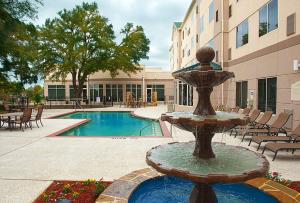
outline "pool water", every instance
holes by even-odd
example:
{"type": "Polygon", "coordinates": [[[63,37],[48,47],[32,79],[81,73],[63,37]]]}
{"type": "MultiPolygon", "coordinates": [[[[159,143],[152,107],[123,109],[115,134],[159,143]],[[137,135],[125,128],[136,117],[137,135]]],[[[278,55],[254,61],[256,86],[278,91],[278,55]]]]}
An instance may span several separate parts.
{"type": "Polygon", "coordinates": [[[111,136],[116,137],[129,136],[155,136],[157,137],[162,136],[162,133],[160,125],[158,121],[147,119],[142,119],[131,115],[130,112],[77,112],[72,114],[71,114],[60,117],[66,119],[90,119],[91,121],[85,124],[70,130],[60,135],[61,136],[111,136]]]}
{"type": "MultiPolygon", "coordinates": [[[[129,203],[188,203],[190,195],[194,186],[193,182],[174,177],[168,176],[162,176],[162,177],[151,179],[144,182],[139,185],[131,195],[129,199],[129,203]]],[[[239,184],[216,184],[212,186],[215,192],[217,197],[218,203],[279,203],[276,199],[260,190],[245,184],[237,183],[239,184]]]]}

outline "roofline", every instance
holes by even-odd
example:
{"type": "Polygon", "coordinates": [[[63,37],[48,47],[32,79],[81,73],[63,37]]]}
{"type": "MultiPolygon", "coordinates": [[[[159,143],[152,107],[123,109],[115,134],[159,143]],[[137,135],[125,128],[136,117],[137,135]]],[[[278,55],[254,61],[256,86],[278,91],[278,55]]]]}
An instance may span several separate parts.
{"type": "Polygon", "coordinates": [[[188,17],[191,12],[193,7],[197,1],[198,0],[192,0],[192,1],[186,14],[182,23],[180,27],[180,29],[182,29],[184,24],[185,24],[188,17]]]}

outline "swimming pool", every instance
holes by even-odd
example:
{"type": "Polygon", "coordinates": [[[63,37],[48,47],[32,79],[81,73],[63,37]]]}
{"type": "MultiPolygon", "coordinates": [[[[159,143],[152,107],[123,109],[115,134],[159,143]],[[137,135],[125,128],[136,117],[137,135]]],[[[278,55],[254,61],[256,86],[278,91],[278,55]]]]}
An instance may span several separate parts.
{"type": "Polygon", "coordinates": [[[59,136],[101,136],[106,137],[110,136],[117,137],[123,137],[146,136],[152,136],[159,137],[163,136],[161,128],[159,122],[154,120],[138,118],[139,117],[132,116],[130,112],[78,112],[59,117],[65,119],[88,119],[91,121],[84,124],[60,134],[59,136]]]}

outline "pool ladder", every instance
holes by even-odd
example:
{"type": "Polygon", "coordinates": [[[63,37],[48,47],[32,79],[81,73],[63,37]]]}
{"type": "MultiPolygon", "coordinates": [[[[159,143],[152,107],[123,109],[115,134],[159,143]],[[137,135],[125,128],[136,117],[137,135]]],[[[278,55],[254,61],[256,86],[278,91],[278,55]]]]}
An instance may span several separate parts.
{"type": "Polygon", "coordinates": [[[142,131],[149,127],[152,127],[154,128],[153,131],[154,132],[155,132],[155,126],[153,127],[153,122],[150,122],[152,123],[142,128],[139,133],[141,137],[142,133],[142,131]]]}

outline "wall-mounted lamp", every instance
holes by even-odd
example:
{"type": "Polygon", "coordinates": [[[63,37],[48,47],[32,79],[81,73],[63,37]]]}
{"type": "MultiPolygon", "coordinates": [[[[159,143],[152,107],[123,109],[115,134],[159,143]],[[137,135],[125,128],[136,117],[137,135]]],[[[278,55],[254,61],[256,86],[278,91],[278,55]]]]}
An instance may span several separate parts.
{"type": "Polygon", "coordinates": [[[300,67],[299,60],[293,60],[293,70],[295,71],[300,70],[300,67]]]}

